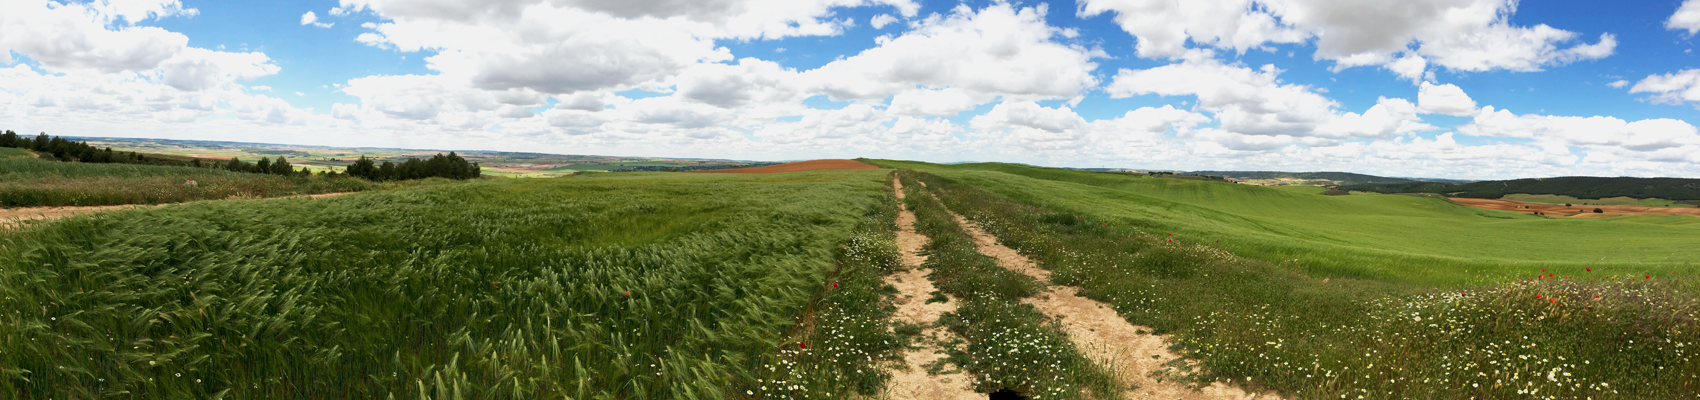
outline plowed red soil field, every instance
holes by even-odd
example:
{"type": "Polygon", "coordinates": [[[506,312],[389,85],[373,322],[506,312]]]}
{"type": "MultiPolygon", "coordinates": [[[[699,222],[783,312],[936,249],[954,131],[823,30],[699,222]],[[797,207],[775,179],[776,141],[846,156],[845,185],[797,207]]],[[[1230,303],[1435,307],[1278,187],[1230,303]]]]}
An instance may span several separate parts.
{"type": "Polygon", "coordinates": [[[814,170],[833,169],[879,169],[876,166],[853,160],[843,159],[826,159],[824,160],[814,160],[759,167],[700,171],[689,171],[689,172],[712,173],[735,173],[758,174],[814,170]]]}
{"type": "Polygon", "coordinates": [[[1642,215],[1673,215],[1700,216],[1700,208],[1649,207],[1633,206],[1577,205],[1571,206],[1530,203],[1496,199],[1458,198],[1449,198],[1461,204],[1484,209],[1510,211],[1528,214],[1540,212],[1550,217],[1593,218],[1603,218],[1642,215]],[[1602,213],[1593,213],[1596,208],[1601,209],[1602,213]]]}

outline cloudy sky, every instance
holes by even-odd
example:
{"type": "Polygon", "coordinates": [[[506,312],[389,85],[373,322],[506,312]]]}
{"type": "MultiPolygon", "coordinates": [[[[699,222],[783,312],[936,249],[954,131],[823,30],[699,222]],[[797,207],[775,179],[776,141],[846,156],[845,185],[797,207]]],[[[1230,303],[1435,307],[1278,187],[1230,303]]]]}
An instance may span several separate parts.
{"type": "Polygon", "coordinates": [[[0,128],[72,136],[143,137],[302,144],[769,160],[868,157],[937,161],[1009,161],[1051,166],[1183,169],[1336,170],[1386,175],[1485,179],[1568,175],[1700,177],[1700,59],[1692,52],[1700,29],[1700,0],[1593,1],[1437,0],[1149,0],[955,1],[879,0],[356,0],[278,1],[124,0],[67,1],[5,0],[0,3],[0,128]]]}

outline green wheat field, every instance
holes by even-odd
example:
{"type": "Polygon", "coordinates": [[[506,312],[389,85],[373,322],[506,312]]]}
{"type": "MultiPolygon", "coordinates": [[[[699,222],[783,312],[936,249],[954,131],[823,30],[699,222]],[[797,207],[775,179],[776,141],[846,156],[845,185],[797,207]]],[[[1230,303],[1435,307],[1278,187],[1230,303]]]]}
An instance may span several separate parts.
{"type": "Polygon", "coordinates": [[[1316,187],[1266,187],[1003,164],[942,164],[863,159],[883,169],[746,174],[641,172],[403,184],[267,176],[186,167],[52,163],[0,151],[0,206],[182,203],[27,222],[0,232],[0,399],[635,399],[880,398],[903,350],[916,346],[912,330],[892,322],[894,290],[881,280],[899,269],[892,179],[902,180],[937,286],[962,304],[940,323],[964,341],[946,360],[983,393],[1008,388],[1038,399],[1120,399],[1124,388],[1071,343],[1057,324],[1021,301],[1044,289],[1030,277],[997,267],[949,217],[951,211],[977,223],[1087,297],[1107,303],[1128,321],[1167,335],[1185,360],[1169,378],[1200,386],[1222,381],[1251,391],[1305,399],[1671,399],[1700,397],[1700,219],[1675,215],[1562,220],[1471,208],[1433,197],[1369,194],[1324,197],[1316,187]],[[291,195],[359,191],[317,201],[291,195]]]}

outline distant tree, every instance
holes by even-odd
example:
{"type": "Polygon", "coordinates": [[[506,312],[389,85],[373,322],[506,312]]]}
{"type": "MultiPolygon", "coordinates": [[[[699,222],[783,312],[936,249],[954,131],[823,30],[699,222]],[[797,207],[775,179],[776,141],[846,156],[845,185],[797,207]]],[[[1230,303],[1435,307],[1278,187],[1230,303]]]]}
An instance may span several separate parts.
{"type": "Polygon", "coordinates": [[[380,165],[378,167],[375,175],[378,181],[398,179],[397,166],[389,161],[385,161],[380,165]]]}
{"type": "Polygon", "coordinates": [[[1596,208],[1592,211],[1595,213],[1603,213],[1603,210],[1600,208],[1596,208]]]}
{"type": "Polygon", "coordinates": [[[370,180],[377,180],[375,163],[370,159],[362,155],[357,161],[347,167],[345,172],[351,176],[357,177],[370,180]]]}
{"type": "Polygon", "coordinates": [[[276,161],[271,164],[270,169],[261,172],[279,175],[289,175],[295,172],[293,168],[283,156],[280,156],[276,161]]]}
{"type": "Polygon", "coordinates": [[[8,130],[2,135],[0,135],[0,147],[18,147],[17,143],[19,140],[18,135],[14,131],[8,130]]]}
{"type": "Polygon", "coordinates": [[[1566,207],[1570,207],[1573,205],[1570,203],[1566,203],[1565,205],[1566,207]]]}
{"type": "Polygon", "coordinates": [[[43,132],[38,135],[33,142],[31,149],[37,151],[45,152],[48,151],[50,140],[49,136],[43,132]]]}
{"type": "Polygon", "coordinates": [[[245,163],[241,161],[238,158],[234,157],[225,164],[225,169],[231,171],[240,172],[245,170],[245,163]]]}
{"type": "Polygon", "coordinates": [[[271,161],[267,157],[263,157],[258,161],[257,161],[252,172],[263,173],[270,173],[271,169],[271,161]]]}

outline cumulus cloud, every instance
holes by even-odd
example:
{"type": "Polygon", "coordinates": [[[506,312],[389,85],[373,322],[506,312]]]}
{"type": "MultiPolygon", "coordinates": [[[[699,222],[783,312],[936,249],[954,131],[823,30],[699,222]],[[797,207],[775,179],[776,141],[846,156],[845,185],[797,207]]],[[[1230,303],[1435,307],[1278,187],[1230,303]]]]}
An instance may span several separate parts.
{"type": "Polygon", "coordinates": [[[697,63],[731,61],[730,52],[714,44],[715,39],[772,39],[792,36],[837,34],[854,21],[833,18],[833,8],[859,6],[890,6],[907,16],[918,12],[918,4],[908,0],[823,0],[609,1],[605,0],[539,1],[505,0],[489,2],[418,0],[344,0],[341,7],[347,12],[369,10],[387,19],[356,39],[362,42],[408,52],[432,51],[437,54],[427,57],[428,66],[444,74],[470,80],[484,90],[523,88],[557,93],[666,86],[666,80],[697,63]]]}
{"type": "Polygon", "coordinates": [[[713,64],[698,64],[683,71],[675,80],[678,94],[687,99],[725,108],[733,108],[763,103],[799,101],[804,97],[799,82],[799,75],[796,71],[785,68],[774,62],[745,57],[735,65],[713,64]]]}
{"type": "Polygon", "coordinates": [[[1297,43],[1314,40],[1317,58],[1336,62],[1336,69],[1379,64],[1409,80],[1421,76],[1422,63],[1463,71],[1511,70],[1532,72],[1548,66],[1606,57],[1613,53],[1617,40],[1607,32],[1594,43],[1560,47],[1576,41],[1580,34],[1543,25],[1529,27],[1513,26],[1509,20],[1516,8],[1517,0],[1385,0],[1363,1],[1316,0],[1203,0],[1179,2],[1164,0],[1081,0],[1079,14],[1083,18],[1111,12],[1123,29],[1137,38],[1136,53],[1143,58],[1180,58],[1187,55],[1189,39],[1195,45],[1243,52],[1275,43],[1297,43]]]}
{"type": "Polygon", "coordinates": [[[1424,112],[1445,114],[1457,116],[1467,116],[1472,115],[1477,111],[1475,102],[1458,86],[1451,84],[1437,85],[1427,82],[1422,82],[1419,87],[1418,98],[1419,108],[1424,112]]]}
{"type": "Polygon", "coordinates": [[[1690,36],[1700,31],[1700,0],[1685,0],[1675,12],[1669,17],[1665,23],[1666,28],[1672,30],[1686,30],[1690,36]]]}
{"type": "Polygon", "coordinates": [[[318,22],[318,16],[312,11],[308,11],[301,16],[300,23],[302,25],[311,25],[322,28],[331,28],[335,23],[328,23],[318,22]]]}
{"type": "Polygon", "coordinates": [[[1052,40],[1076,34],[1070,31],[1049,26],[1044,19],[1045,7],[1018,8],[1006,3],[997,3],[977,11],[959,5],[948,16],[932,15],[901,36],[883,41],[876,47],[805,73],[816,91],[830,95],[834,100],[879,100],[917,87],[958,89],[975,98],[984,98],[989,95],[1029,99],[1073,98],[1098,84],[1093,72],[1097,66],[1090,59],[1102,56],[1101,52],[1074,45],[1065,45],[1052,40]]]}
{"type": "Polygon", "coordinates": [[[1631,122],[1612,117],[1601,116],[1585,117],[1534,115],[1519,115],[1489,106],[1483,108],[1471,123],[1458,128],[1458,132],[1470,135],[1521,138],[1556,146],[1584,146],[1593,149],[1626,153],[1638,153],[1644,157],[1689,160],[1700,148],[1700,136],[1695,127],[1685,122],[1669,119],[1650,119],[1631,122]]]}
{"type": "Polygon", "coordinates": [[[1629,82],[1626,80],[1618,80],[1606,84],[1610,87],[1615,88],[1622,88],[1629,85],[1629,82]]]}
{"type": "Polygon", "coordinates": [[[1385,138],[1393,135],[1434,129],[1417,116],[1417,107],[1402,99],[1383,99],[1362,114],[1340,111],[1338,103],[1313,91],[1309,86],[1281,82],[1278,76],[1282,71],[1270,64],[1257,69],[1221,63],[1212,59],[1177,63],[1143,70],[1121,69],[1105,89],[1112,97],[1119,98],[1150,94],[1165,96],[1195,96],[1201,109],[1214,113],[1222,132],[1239,135],[1264,136],[1269,138],[1242,138],[1234,140],[1252,147],[1276,146],[1276,142],[1328,145],[1350,138],[1385,138]],[[1317,140],[1302,140],[1298,138],[1313,138],[1317,140]]]}
{"type": "Polygon", "coordinates": [[[897,18],[889,14],[881,14],[870,19],[870,25],[877,29],[882,29],[887,25],[897,22],[897,18]]]}
{"type": "Polygon", "coordinates": [[[1655,103],[1677,105],[1685,102],[1700,103],[1700,69],[1687,69],[1672,73],[1651,75],[1638,82],[1630,89],[1630,93],[1652,93],[1648,100],[1655,103]]]}

